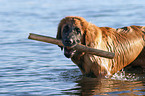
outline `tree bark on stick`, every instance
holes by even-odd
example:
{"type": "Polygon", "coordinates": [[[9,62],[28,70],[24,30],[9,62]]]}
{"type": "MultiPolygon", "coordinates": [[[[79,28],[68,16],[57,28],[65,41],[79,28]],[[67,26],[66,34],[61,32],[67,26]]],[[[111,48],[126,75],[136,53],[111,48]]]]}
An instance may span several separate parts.
{"type": "MultiPolygon", "coordinates": [[[[88,47],[85,46],[80,44],[77,44],[74,48],[73,46],[74,49],[79,51],[89,53],[87,54],[97,55],[98,56],[107,58],[111,59],[116,55],[114,53],[101,50],[88,47]]],[[[52,37],[40,35],[36,34],[30,33],[28,39],[30,39],[40,41],[49,43],[61,46],[64,46],[62,42],[62,41],[52,37]]]]}

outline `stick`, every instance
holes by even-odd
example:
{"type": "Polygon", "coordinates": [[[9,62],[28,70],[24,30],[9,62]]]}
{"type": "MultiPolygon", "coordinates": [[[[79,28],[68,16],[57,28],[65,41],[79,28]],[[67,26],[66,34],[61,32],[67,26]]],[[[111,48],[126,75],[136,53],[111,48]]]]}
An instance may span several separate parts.
{"type": "MultiPolygon", "coordinates": [[[[116,55],[114,53],[101,50],[87,47],[83,45],[79,44],[77,44],[74,48],[74,49],[79,51],[89,53],[87,54],[97,55],[98,56],[107,58],[111,59],[116,55]]],[[[61,40],[57,40],[57,39],[52,37],[39,35],[37,34],[30,33],[28,39],[29,39],[45,42],[55,44],[61,46],[65,46],[63,45],[61,40]]]]}

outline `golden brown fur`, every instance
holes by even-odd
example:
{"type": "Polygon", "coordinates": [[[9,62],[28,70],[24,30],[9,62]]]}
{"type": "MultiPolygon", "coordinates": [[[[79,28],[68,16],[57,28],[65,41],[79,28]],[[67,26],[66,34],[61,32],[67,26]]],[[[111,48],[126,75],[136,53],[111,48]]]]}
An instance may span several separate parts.
{"type": "Polygon", "coordinates": [[[63,26],[65,26],[65,24],[70,24],[72,25],[71,19],[73,18],[75,22],[74,21],[73,26],[76,26],[80,28],[81,32],[81,44],[94,48],[116,53],[114,59],[109,59],[88,54],[80,52],[76,52],[72,58],[71,58],[74,63],[78,66],[83,74],[88,76],[95,77],[107,75],[111,75],[125,67],[130,64],[135,65],[142,66],[140,67],[145,67],[145,48],[144,50],[145,42],[145,27],[143,26],[130,26],[116,29],[108,27],[98,27],[91,23],[87,22],[84,18],[75,16],[69,16],[61,20],[61,21],[58,27],[58,31],[57,36],[58,39],[63,39],[61,38],[63,26]]]}

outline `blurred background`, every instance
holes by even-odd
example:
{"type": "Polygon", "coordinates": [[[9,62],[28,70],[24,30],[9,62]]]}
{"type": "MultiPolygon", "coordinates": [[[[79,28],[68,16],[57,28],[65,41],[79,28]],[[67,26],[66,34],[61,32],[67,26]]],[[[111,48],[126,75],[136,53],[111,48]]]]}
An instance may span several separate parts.
{"type": "Polygon", "coordinates": [[[145,26],[145,0],[0,0],[0,96],[40,96],[75,95],[88,95],[86,96],[93,95],[145,95],[145,85],[144,74],[133,74],[129,73],[127,76],[123,73],[112,78],[107,79],[98,80],[91,78],[83,77],[77,66],[73,64],[71,60],[64,57],[63,52],[56,45],[48,44],[41,42],[29,40],[27,38],[30,33],[35,33],[43,35],[55,37],[57,32],[57,27],[61,19],[67,16],[80,16],[84,17],[87,21],[92,23],[99,27],[108,26],[106,27],[120,28],[125,26],[136,25],[140,25],[145,26]]]}

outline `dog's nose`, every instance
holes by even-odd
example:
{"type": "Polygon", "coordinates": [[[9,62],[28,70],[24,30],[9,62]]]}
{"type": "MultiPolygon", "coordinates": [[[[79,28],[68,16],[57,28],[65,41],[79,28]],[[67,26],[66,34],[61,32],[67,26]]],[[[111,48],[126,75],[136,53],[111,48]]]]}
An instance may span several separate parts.
{"type": "Polygon", "coordinates": [[[65,42],[67,44],[72,44],[73,42],[73,40],[71,39],[66,39],[65,42]]]}

